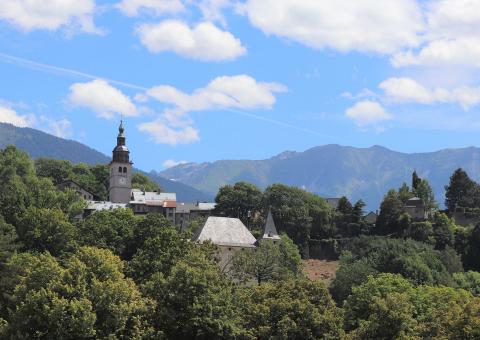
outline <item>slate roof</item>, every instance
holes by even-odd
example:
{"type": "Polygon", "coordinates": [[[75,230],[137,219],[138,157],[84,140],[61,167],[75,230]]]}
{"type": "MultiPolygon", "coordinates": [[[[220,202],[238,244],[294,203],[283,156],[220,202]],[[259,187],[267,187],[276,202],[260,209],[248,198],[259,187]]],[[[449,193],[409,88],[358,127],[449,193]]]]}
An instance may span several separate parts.
{"type": "Polygon", "coordinates": [[[216,203],[178,203],[176,212],[179,213],[188,213],[191,211],[209,211],[214,209],[216,205],[216,203]]]}
{"type": "Polygon", "coordinates": [[[92,210],[96,211],[107,210],[111,210],[120,208],[124,209],[127,208],[127,204],[123,203],[114,203],[106,201],[88,201],[87,207],[86,210],[92,210]]]}
{"type": "Polygon", "coordinates": [[[201,243],[208,240],[217,245],[240,247],[255,247],[256,239],[238,218],[216,217],[211,216],[207,220],[203,227],[196,234],[193,239],[193,241],[201,243]]]}
{"type": "Polygon", "coordinates": [[[145,192],[141,190],[137,189],[132,189],[132,198],[130,202],[132,204],[137,204],[158,205],[163,206],[163,201],[176,201],[176,193],[152,192],[145,192]]]}
{"type": "Polygon", "coordinates": [[[421,208],[424,207],[424,203],[422,199],[417,197],[412,197],[414,198],[411,198],[406,202],[405,207],[417,207],[421,208]]]}
{"type": "Polygon", "coordinates": [[[264,233],[261,239],[275,240],[279,240],[281,239],[277,232],[271,211],[269,210],[266,221],[264,231],[264,233]]]}

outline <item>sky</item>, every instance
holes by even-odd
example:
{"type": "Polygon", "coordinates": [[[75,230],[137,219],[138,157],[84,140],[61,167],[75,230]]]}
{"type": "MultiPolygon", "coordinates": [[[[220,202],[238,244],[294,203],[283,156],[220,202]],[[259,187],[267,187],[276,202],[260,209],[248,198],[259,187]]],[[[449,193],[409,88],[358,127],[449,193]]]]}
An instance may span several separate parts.
{"type": "Polygon", "coordinates": [[[455,147],[478,146],[480,124],[480,0],[392,0],[388,1],[368,0],[238,0],[3,0],[0,9],[0,121],[39,129],[60,137],[76,140],[109,155],[114,146],[119,121],[123,117],[132,160],[139,169],[158,171],[182,162],[202,162],[223,159],[265,159],[287,150],[302,151],[315,146],[333,143],[361,147],[380,145],[402,152],[423,152],[455,147]]]}

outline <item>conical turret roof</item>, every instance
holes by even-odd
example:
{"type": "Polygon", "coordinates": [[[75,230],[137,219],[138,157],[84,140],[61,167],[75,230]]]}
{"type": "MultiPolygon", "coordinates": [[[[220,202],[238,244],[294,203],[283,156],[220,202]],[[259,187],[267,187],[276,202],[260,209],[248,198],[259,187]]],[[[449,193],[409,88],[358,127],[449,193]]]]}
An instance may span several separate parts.
{"type": "Polygon", "coordinates": [[[261,240],[266,240],[264,239],[271,240],[279,240],[281,239],[277,232],[273,217],[271,213],[271,210],[269,210],[268,213],[264,229],[264,233],[262,237],[261,236],[261,240]]]}

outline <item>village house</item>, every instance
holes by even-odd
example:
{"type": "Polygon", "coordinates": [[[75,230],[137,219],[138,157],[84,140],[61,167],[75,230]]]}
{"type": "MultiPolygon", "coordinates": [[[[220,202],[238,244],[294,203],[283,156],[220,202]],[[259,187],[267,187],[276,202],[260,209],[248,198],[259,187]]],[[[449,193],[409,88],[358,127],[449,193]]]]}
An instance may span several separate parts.
{"type": "Polygon", "coordinates": [[[220,267],[224,269],[230,265],[235,254],[239,251],[253,251],[261,242],[268,241],[276,243],[281,241],[281,237],[278,235],[274,221],[271,212],[269,211],[264,228],[264,232],[260,238],[256,239],[240,219],[236,218],[210,216],[205,223],[194,236],[192,240],[199,243],[209,241],[216,245],[219,249],[220,267]]]}
{"type": "Polygon", "coordinates": [[[86,200],[90,200],[91,201],[95,199],[95,195],[90,192],[84,188],[79,184],[76,182],[72,180],[68,180],[57,185],[58,189],[63,191],[68,188],[74,190],[78,195],[86,200]]]}
{"type": "Polygon", "coordinates": [[[408,199],[404,206],[405,211],[409,214],[412,219],[417,220],[423,220],[427,219],[428,215],[424,202],[421,198],[415,197],[408,199]]]}
{"type": "Polygon", "coordinates": [[[370,225],[375,225],[378,218],[378,211],[376,212],[370,211],[365,217],[365,222],[370,225]]]}
{"type": "Polygon", "coordinates": [[[200,218],[206,218],[210,216],[216,205],[215,203],[199,202],[194,203],[177,203],[175,214],[175,224],[183,231],[188,226],[190,221],[200,218]]]}

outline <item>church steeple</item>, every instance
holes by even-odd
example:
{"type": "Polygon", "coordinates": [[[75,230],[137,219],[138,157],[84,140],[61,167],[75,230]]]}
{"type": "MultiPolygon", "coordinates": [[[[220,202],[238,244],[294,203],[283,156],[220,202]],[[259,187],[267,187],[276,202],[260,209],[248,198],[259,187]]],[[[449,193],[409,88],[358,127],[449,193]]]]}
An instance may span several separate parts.
{"type": "Polygon", "coordinates": [[[118,129],[117,144],[112,153],[112,160],[113,162],[124,163],[130,163],[129,156],[129,151],[127,147],[126,146],[125,129],[123,124],[123,120],[121,120],[120,124],[118,129]]]}
{"type": "Polygon", "coordinates": [[[117,144],[112,152],[112,160],[110,164],[110,170],[109,201],[116,203],[129,203],[131,196],[132,184],[131,186],[132,172],[132,163],[129,158],[129,151],[126,145],[125,130],[123,120],[121,120],[118,130],[117,140],[117,144]]]}

